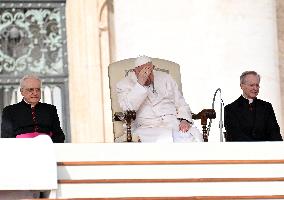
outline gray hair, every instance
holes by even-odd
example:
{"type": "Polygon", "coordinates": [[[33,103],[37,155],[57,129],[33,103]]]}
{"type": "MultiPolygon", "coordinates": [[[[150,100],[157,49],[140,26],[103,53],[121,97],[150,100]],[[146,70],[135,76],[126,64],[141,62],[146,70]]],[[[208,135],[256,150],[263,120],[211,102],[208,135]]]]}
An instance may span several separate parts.
{"type": "Polygon", "coordinates": [[[244,84],[245,83],[245,79],[247,75],[254,75],[258,77],[260,83],[260,76],[257,72],[253,71],[246,71],[242,73],[240,77],[240,84],[244,84]]]}
{"type": "Polygon", "coordinates": [[[26,79],[34,79],[39,81],[41,86],[41,81],[39,77],[38,76],[33,74],[28,74],[30,75],[25,75],[20,81],[20,88],[22,89],[24,86],[26,79]]]}

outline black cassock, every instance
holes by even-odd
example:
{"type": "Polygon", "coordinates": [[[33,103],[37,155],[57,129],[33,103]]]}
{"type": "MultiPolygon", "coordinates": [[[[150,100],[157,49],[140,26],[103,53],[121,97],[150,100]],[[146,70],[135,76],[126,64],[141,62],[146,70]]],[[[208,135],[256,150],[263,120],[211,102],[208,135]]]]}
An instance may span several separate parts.
{"type": "Polygon", "coordinates": [[[65,139],[65,136],[60,126],[60,123],[56,107],[52,105],[40,102],[34,106],[34,118],[33,120],[32,110],[31,106],[23,100],[16,104],[7,106],[3,110],[2,116],[1,133],[1,138],[14,138],[18,135],[26,133],[37,132],[42,133],[51,134],[51,138],[53,142],[58,143],[63,143],[65,139]]]}
{"type": "Polygon", "coordinates": [[[254,99],[253,103],[249,104],[249,101],[242,96],[240,96],[237,100],[230,104],[225,106],[224,115],[224,123],[226,131],[226,137],[227,141],[281,141],[283,140],[280,133],[280,129],[276,119],[274,111],[271,103],[258,99],[254,99]]]}

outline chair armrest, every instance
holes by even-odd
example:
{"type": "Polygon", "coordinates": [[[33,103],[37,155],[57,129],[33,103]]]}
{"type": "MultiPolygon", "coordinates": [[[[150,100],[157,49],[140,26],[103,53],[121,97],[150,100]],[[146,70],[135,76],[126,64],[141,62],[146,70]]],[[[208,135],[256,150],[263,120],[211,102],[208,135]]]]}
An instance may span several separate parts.
{"type": "Polygon", "coordinates": [[[207,119],[215,119],[216,117],[216,113],[214,109],[203,109],[202,111],[197,114],[192,113],[192,119],[201,119],[201,125],[207,125],[207,119]]]}
{"type": "Polygon", "coordinates": [[[203,109],[202,111],[197,114],[192,113],[192,119],[201,119],[202,130],[203,134],[203,138],[205,142],[208,142],[208,138],[207,125],[207,119],[215,119],[216,117],[216,113],[214,109],[203,109]]]}
{"type": "Polygon", "coordinates": [[[136,118],[136,111],[132,110],[127,110],[129,111],[121,112],[115,112],[113,119],[115,121],[122,121],[126,123],[127,129],[127,142],[132,142],[131,125],[132,120],[135,120],[136,118]]]}

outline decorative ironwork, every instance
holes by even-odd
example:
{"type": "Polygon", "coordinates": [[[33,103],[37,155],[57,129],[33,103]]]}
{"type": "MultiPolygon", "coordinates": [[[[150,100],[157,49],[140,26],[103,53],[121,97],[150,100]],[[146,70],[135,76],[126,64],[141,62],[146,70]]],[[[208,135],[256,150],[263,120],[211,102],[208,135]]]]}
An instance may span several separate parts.
{"type": "MultiPolygon", "coordinates": [[[[53,75],[63,74],[64,65],[63,58],[63,42],[64,44],[61,27],[62,27],[60,15],[62,14],[60,8],[53,7],[43,8],[25,8],[23,4],[19,4],[17,8],[0,8],[0,74],[20,74],[24,72],[38,73],[42,74],[53,75]]],[[[51,6],[51,4],[46,4],[46,6],[51,6]]],[[[26,6],[32,5],[31,3],[26,6]]]]}
{"type": "Polygon", "coordinates": [[[19,91],[19,80],[23,75],[32,73],[37,75],[41,78],[43,86],[41,102],[50,103],[56,105],[63,130],[66,135],[67,142],[71,141],[70,140],[69,109],[68,88],[68,74],[67,61],[65,9],[65,0],[1,0],[0,3],[0,115],[5,106],[21,101],[22,97],[19,91]]]}

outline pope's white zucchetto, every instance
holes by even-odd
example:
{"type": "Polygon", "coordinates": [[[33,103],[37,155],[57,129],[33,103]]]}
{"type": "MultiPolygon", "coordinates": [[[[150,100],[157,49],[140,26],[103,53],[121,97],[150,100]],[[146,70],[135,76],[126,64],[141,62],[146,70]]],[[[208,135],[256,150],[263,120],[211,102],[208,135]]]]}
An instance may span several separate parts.
{"type": "Polygon", "coordinates": [[[136,58],[135,62],[135,66],[133,67],[137,67],[147,63],[152,62],[151,58],[147,56],[143,55],[144,56],[140,56],[136,58]]]}

